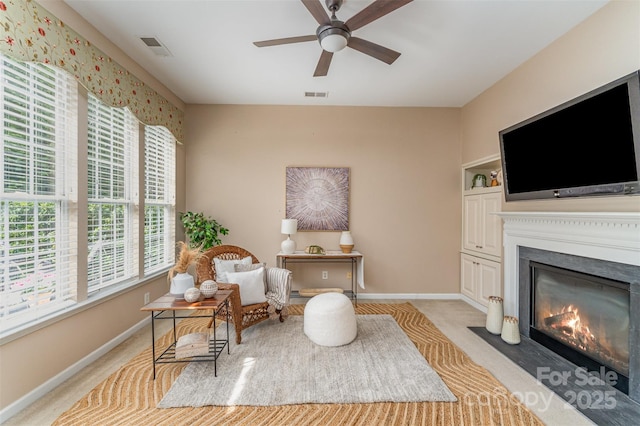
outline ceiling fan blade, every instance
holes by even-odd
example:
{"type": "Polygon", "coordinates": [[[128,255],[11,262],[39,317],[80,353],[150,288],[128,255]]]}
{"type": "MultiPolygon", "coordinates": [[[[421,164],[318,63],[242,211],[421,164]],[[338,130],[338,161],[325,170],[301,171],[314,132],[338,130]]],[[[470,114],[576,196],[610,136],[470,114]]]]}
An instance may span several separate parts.
{"type": "Polygon", "coordinates": [[[392,64],[401,54],[397,52],[369,41],[351,36],[347,45],[348,46],[365,54],[375,58],[388,64],[392,64]]]}
{"type": "Polygon", "coordinates": [[[306,36],[301,36],[285,38],[268,40],[254,42],[253,44],[259,47],[264,47],[294,43],[303,42],[313,41],[317,41],[317,35],[308,35],[306,36]]]}
{"type": "Polygon", "coordinates": [[[352,17],[345,22],[345,24],[352,32],[361,27],[409,3],[414,0],[375,0],[375,1],[352,17]]]}
{"type": "Polygon", "coordinates": [[[330,24],[331,20],[320,0],[301,0],[304,5],[320,25],[326,24],[330,24]]]}
{"type": "Polygon", "coordinates": [[[314,77],[321,76],[326,76],[328,73],[329,67],[332,59],[333,53],[323,50],[314,73],[314,77]]]}

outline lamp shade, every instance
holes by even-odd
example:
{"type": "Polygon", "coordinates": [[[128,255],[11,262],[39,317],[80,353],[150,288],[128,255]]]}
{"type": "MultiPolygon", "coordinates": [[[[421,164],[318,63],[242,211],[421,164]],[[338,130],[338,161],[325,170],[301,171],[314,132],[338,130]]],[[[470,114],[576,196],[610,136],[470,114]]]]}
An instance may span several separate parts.
{"type": "Polygon", "coordinates": [[[282,220],[281,229],[281,233],[283,234],[287,234],[289,235],[298,233],[297,232],[297,219],[284,219],[282,220]]]}

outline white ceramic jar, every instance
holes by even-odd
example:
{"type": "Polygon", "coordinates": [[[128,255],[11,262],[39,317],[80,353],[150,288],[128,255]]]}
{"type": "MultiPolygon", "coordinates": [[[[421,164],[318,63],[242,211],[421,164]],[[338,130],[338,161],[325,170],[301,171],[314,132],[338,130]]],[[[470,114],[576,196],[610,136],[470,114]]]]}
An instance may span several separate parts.
{"type": "Polygon", "coordinates": [[[189,288],[194,287],[194,280],[192,275],[188,273],[178,273],[171,279],[170,294],[178,299],[183,299],[185,291],[189,288]]]}
{"type": "Polygon", "coordinates": [[[354,246],[354,243],[353,238],[350,231],[343,231],[341,234],[339,245],[343,253],[351,253],[352,250],[354,246]]]}

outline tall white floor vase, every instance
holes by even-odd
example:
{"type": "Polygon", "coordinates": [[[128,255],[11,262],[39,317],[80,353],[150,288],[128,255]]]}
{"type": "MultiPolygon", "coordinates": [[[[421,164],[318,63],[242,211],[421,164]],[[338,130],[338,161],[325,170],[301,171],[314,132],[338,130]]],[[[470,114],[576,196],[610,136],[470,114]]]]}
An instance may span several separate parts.
{"type": "Polygon", "coordinates": [[[490,296],[489,299],[488,310],[486,320],[486,329],[491,333],[496,335],[500,335],[502,331],[503,321],[504,316],[503,307],[503,299],[498,296],[490,296]]]}

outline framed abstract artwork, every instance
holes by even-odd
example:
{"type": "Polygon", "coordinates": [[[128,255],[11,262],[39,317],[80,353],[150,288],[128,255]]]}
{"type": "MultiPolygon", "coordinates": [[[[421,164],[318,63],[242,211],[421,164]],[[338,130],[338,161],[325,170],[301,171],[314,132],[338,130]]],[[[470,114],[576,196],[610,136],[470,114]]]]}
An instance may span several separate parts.
{"type": "Polygon", "coordinates": [[[298,223],[298,231],[342,231],[349,230],[349,196],[350,168],[314,167],[286,167],[286,218],[297,219],[298,223]]]}

